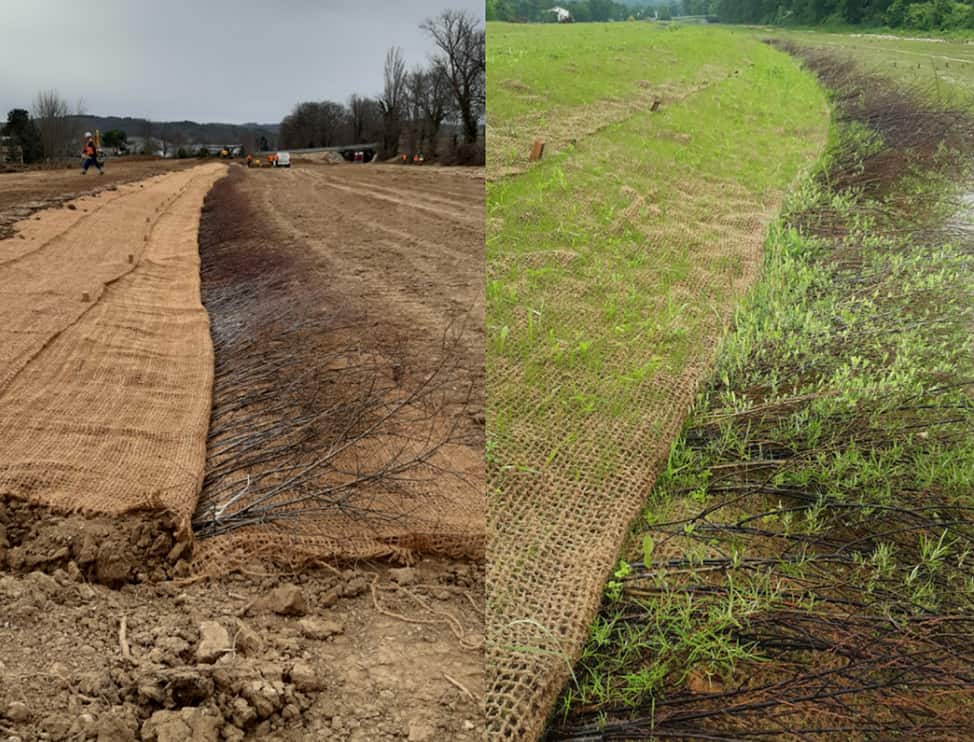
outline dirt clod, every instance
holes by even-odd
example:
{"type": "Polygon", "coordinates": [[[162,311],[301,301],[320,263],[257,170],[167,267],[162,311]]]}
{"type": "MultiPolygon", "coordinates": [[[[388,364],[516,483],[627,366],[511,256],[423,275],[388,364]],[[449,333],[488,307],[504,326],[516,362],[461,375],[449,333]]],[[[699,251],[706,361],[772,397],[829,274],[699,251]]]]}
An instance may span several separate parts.
{"type": "Polygon", "coordinates": [[[306,662],[296,662],[292,667],[289,674],[290,681],[298,691],[307,692],[313,692],[322,690],[322,682],[314,668],[306,662]]]}
{"type": "Polygon", "coordinates": [[[156,711],[142,726],[141,733],[143,742],[219,742],[221,719],[209,709],[188,707],[177,711],[156,711]]]}
{"type": "Polygon", "coordinates": [[[200,663],[213,663],[230,650],[231,644],[228,632],[218,621],[202,621],[199,626],[200,640],[197,646],[195,654],[196,661],[200,663]]]}
{"type": "Polygon", "coordinates": [[[245,623],[238,621],[235,637],[235,645],[237,650],[246,655],[252,656],[257,655],[263,650],[264,643],[260,635],[245,623]]]}
{"type": "Polygon", "coordinates": [[[257,607],[268,610],[283,616],[296,616],[305,615],[307,608],[307,604],[301,588],[293,584],[287,583],[277,587],[263,599],[258,601],[257,607]]]}
{"type": "Polygon", "coordinates": [[[15,701],[8,704],[5,715],[9,720],[16,722],[22,722],[28,720],[31,716],[30,711],[26,704],[15,701]]]}
{"type": "Polygon", "coordinates": [[[343,634],[345,629],[341,624],[334,621],[326,620],[313,617],[309,617],[300,620],[298,625],[302,635],[306,638],[316,640],[324,640],[336,635],[343,634]]]}

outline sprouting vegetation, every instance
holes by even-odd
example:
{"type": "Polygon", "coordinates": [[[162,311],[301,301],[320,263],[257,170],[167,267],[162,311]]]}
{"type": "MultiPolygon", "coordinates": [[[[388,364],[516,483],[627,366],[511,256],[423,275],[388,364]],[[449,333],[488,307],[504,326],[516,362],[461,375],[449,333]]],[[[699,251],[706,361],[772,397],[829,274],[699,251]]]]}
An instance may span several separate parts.
{"type": "Polygon", "coordinates": [[[801,183],[769,235],[763,277],[738,311],[712,375],[665,466],[606,593],[572,686],[566,689],[550,733],[551,739],[708,738],[969,738],[974,732],[974,650],[969,639],[974,629],[974,344],[974,238],[952,214],[959,206],[956,184],[964,181],[974,144],[974,124],[966,106],[933,105],[929,96],[903,90],[824,54],[804,51],[808,64],[834,93],[836,115],[830,145],[817,170],[801,183]]]}

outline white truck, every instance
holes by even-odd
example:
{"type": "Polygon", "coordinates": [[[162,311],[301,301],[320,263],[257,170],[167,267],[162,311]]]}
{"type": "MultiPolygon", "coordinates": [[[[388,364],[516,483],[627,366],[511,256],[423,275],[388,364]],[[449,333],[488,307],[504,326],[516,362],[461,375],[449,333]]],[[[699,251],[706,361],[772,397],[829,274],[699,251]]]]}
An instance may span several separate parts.
{"type": "Polygon", "coordinates": [[[290,153],[285,151],[279,151],[273,161],[273,165],[276,167],[290,167],[290,153]]]}

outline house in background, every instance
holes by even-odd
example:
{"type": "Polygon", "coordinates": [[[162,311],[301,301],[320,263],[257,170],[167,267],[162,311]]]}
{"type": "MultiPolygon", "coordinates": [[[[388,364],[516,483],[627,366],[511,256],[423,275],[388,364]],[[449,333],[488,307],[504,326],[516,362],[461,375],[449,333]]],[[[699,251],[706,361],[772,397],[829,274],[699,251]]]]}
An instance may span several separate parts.
{"type": "Polygon", "coordinates": [[[558,23],[572,23],[572,18],[571,13],[566,9],[559,6],[555,6],[544,12],[555,14],[558,23]]]}

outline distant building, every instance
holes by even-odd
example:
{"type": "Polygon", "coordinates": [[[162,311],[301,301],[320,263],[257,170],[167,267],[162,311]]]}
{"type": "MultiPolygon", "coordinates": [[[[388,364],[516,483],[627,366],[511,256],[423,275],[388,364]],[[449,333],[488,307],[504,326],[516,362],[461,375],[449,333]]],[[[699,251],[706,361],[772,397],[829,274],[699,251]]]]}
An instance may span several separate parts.
{"type": "Polygon", "coordinates": [[[555,6],[544,12],[555,14],[558,23],[572,23],[572,18],[571,13],[566,9],[559,6],[555,6]]]}

